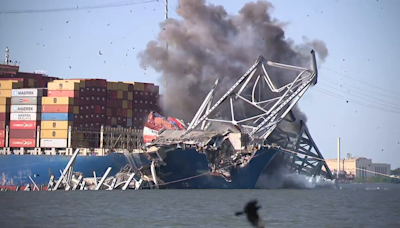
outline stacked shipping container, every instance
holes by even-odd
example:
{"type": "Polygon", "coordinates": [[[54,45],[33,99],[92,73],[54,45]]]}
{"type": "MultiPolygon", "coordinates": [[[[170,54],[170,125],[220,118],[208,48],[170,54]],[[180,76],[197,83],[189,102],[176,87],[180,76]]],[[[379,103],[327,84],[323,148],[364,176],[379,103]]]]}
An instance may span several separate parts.
{"type": "Polygon", "coordinates": [[[82,79],[81,82],[82,87],[80,88],[79,113],[74,120],[74,125],[76,128],[96,130],[100,129],[101,125],[104,125],[106,119],[107,93],[107,81],[103,79],[82,79]]]}
{"type": "MultiPolygon", "coordinates": [[[[0,79],[0,147],[4,145],[5,126],[10,126],[10,147],[35,147],[38,142],[37,137],[37,127],[41,125],[40,138],[40,146],[46,148],[64,148],[68,146],[69,130],[71,126],[71,145],[87,146],[84,142],[85,134],[75,132],[89,130],[99,131],[101,126],[143,129],[148,114],[151,110],[159,112],[158,100],[159,88],[152,83],[128,82],[108,82],[102,79],[91,79],[57,80],[47,83],[48,90],[36,89],[27,89],[17,90],[15,89],[37,85],[36,81],[30,79],[4,80],[0,79]],[[10,105],[13,111],[9,115],[10,105]],[[14,96],[10,99],[14,90],[14,96]]],[[[40,79],[40,84],[44,81],[40,79]]]]}
{"type": "Polygon", "coordinates": [[[22,72],[8,73],[1,73],[1,67],[5,65],[0,65],[0,80],[16,80],[21,82],[22,84],[23,85],[19,88],[44,88],[46,87],[48,82],[58,79],[59,78],[53,77],[49,77],[45,75],[41,74],[31,73],[22,72]]]}
{"type": "Polygon", "coordinates": [[[37,128],[40,124],[40,117],[41,104],[43,93],[43,89],[13,89],[12,92],[11,105],[10,122],[9,147],[24,147],[29,148],[36,147],[37,143],[37,128]]]}
{"type": "Polygon", "coordinates": [[[64,148],[68,146],[69,128],[73,126],[74,115],[79,115],[79,90],[83,86],[81,80],[56,80],[48,83],[48,97],[43,98],[41,132],[41,147],[46,148],[64,148]]]}
{"type": "Polygon", "coordinates": [[[132,105],[134,85],[128,82],[107,82],[107,103],[106,118],[105,125],[114,127],[118,126],[127,127],[132,127],[132,105]]]}
{"type": "Polygon", "coordinates": [[[157,101],[159,87],[151,83],[131,82],[109,82],[107,84],[107,102],[106,121],[105,126],[134,128],[143,129],[147,116],[151,110],[159,112],[157,101]]]}
{"type": "Polygon", "coordinates": [[[161,112],[158,105],[158,101],[159,87],[151,83],[146,83],[134,82],[133,106],[133,127],[136,128],[143,129],[147,117],[150,111],[161,112]]]}
{"type": "Polygon", "coordinates": [[[12,89],[22,88],[22,84],[20,81],[14,80],[9,80],[7,81],[0,81],[0,147],[8,146],[8,142],[7,144],[5,137],[6,133],[6,126],[9,126],[10,114],[10,108],[12,89]]]}

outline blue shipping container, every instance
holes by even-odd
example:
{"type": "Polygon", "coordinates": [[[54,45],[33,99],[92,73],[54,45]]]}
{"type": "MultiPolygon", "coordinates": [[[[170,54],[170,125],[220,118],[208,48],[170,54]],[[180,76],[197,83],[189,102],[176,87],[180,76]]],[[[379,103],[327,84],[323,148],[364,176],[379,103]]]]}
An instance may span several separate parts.
{"type": "Polygon", "coordinates": [[[72,121],[73,119],[73,113],[42,113],[42,121],[72,121]]]}

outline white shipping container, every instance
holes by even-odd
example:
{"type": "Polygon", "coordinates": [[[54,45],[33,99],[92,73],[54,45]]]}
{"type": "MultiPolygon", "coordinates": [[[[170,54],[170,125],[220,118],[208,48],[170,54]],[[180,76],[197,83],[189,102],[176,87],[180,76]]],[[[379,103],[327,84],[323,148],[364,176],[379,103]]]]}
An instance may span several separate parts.
{"type": "Polygon", "coordinates": [[[40,120],[40,117],[42,116],[35,114],[37,113],[10,113],[10,119],[11,121],[18,120],[40,120]]]}
{"type": "Polygon", "coordinates": [[[43,93],[43,89],[37,89],[33,88],[35,89],[13,89],[12,92],[12,97],[42,97],[43,93]]]}
{"type": "Polygon", "coordinates": [[[37,105],[11,105],[11,112],[22,113],[36,113],[38,112],[37,107],[37,105]]]}
{"type": "Polygon", "coordinates": [[[67,139],[41,139],[40,143],[40,147],[45,148],[66,148],[67,146],[67,139]]]}
{"type": "Polygon", "coordinates": [[[41,104],[42,98],[32,97],[12,97],[11,100],[11,104],[14,105],[32,105],[41,104]]]}

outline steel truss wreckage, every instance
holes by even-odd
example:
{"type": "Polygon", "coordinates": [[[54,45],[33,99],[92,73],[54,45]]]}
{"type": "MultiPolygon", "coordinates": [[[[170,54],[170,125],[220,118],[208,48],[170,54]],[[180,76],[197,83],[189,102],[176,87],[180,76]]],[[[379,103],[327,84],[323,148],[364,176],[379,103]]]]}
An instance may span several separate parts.
{"type": "MultiPolygon", "coordinates": [[[[272,145],[283,152],[280,157],[282,164],[286,165],[287,170],[291,173],[303,174],[309,176],[322,176],[328,179],[334,179],[334,178],[321,153],[313,139],[306,125],[303,121],[300,121],[300,127],[298,132],[285,131],[283,127],[278,126],[265,142],[267,144],[272,145]]],[[[278,155],[276,159],[278,160],[278,155]]]]}
{"type": "MultiPolygon", "coordinates": [[[[313,176],[320,175],[328,179],[332,179],[332,175],[321,154],[311,137],[305,123],[297,119],[292,109],[307,90],[317,83],[317,70],[315,53],[311,50],[311,69],[267,61],[261,55],[251,68],[233,84],[233,86],[214,103],[218,82],[218,78],[213,87],[206,97],[195,115],[186,130],[168,130],[160,131],[158,138],[147,145],[147,149],[156,153],[152,160],[158,163],[157,167],[177,165],[168,154],[178,150],[184,150],[188,147],[195,147],[197,153],[205,155],[211,175],[220,175],[228,182],[234,182],[235,177],[229,174],[234,173],[238,176],[239,171],[231,171],[237,167],[252,166],[261,168],[260,173],[243,173],[243,175],[255,175],[257,180],[264,170],[278,161],[288,167],[290,171],[313,176]],[[294,81],[288,83],[279,78],[283,73],[286,69],[285,75],[294,74],[294,81]],[[285,86],[277,87],[273,81],[279,81],[285,86]],[[271,78],[268,72],[276,73],[277,77],[271,78]],[[257,163],[257,155],[259,160],[269,160],[265,163],[257,163]],[[263,158],[263,152],[272,155],[263,158]]],[[[187,175],[176,175],[172,178],[164,178],[166,182],[181,178],[188,178],[189,170],[183,170],[160,168],[158,174],[162,180],[163,172],[185,172],[187,175]]],[[[175,160],[182,156],[188,156],[188,153],[173,156],[175,160]]],[[[191,173],[198,174],[201,168],[199,167],[191,173]]],[[[253,188],[255,183],[247,183],[248,187],[253,188]]],[[[197,187],[202,185],[197,182],[197,187]]],[[[181,158],[187,160],[191,158],[181,158]]]]}

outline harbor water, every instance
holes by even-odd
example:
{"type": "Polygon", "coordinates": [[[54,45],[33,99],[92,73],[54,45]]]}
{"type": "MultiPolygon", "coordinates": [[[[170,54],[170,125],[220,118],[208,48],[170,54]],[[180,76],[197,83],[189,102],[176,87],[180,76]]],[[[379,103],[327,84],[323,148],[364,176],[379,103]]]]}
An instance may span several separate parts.
{"type": "Polygon", "coordinates": [[[340,190],[326,189],[239,190],[175,190],[103,191],[9,192],[0,192],[0,220],[3,227],[123,227],[250,227],[245,218],[233,216],[235,212],[241,210],[246,202],[251,199],[258,199],[262,207],[259,213],[268,227],[400,227],[400,184],[343,184],[340,190]]]}

